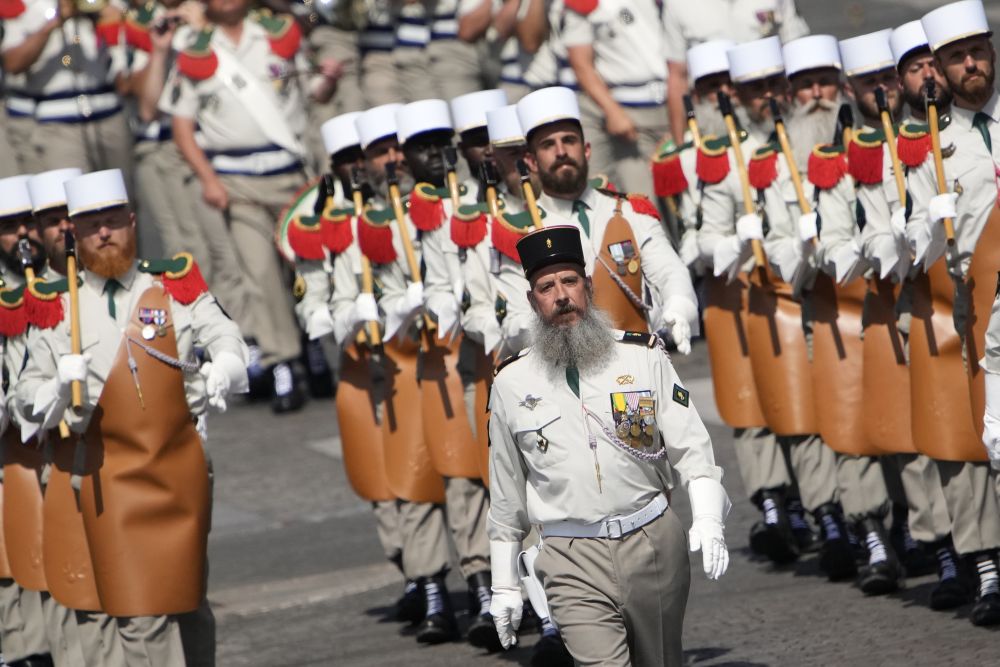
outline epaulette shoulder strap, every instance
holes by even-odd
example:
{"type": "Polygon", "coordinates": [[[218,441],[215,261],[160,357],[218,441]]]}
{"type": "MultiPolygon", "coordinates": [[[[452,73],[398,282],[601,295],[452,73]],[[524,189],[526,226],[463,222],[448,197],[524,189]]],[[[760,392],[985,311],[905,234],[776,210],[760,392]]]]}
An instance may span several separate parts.
{"type": "Polygon", "coordinates": [[[180,73],[194,82],[205,80],[213,76],[218,66],[218,59],[211,47],[211,39],[215,28],[209,27],[197,34],[190,46],[184,49],[179,55],[177,61],[177,68],[180,73]]]}
{"type": "Polygon", "coordinates": [[[847,164],[844,147],[838,145],[826,144],[819,144],[812,149],[809,158],[807,172],[808,181],[821,190],[832,189],[843,177],[847,171],[847,164]]]}
{"type": "Polygon", "coordinates": [[[202,294],[208,291],[207,285],[199,268],[192,255],[186,252],[182,252],[169,259],[151,260],[143,260],[138,264],[141,272],[160,276],[165,290],[174,300],[184,305],[192,304],[202,294]]]}
{"type": "Polygon", "coordinates": [[[497,377],[501,371],[512,363],[523,357],[524,351],[523,350],[515,354],[507,357],[498,363],[494,371],[494,377],[497,377]]]}
{"type": "Polygon", "coordinates": [[[257,22],[267,31],[269,43],[272,53],[286,60],[293,59],[301,46],[302,32],[294,18],[288,14],[270,14],[261,12],[256,15],[257,22]]]}

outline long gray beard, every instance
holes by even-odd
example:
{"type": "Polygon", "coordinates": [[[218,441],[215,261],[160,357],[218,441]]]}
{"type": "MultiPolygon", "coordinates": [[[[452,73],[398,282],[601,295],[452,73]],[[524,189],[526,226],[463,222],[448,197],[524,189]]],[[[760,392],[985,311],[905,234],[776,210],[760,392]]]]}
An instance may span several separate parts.
{"type": "Polygon", "coordinates": [[[833,102],[825,100],[811,100],[807,105],[795,105],[787,120],[787,130],[795,159],[800,171],[806,171],[810,154],[814,147],[819,144],[828,144],[834,141],[834,137],[840,105],[840,101],[833,102]]]}
{"type": "Polygon", "coordinates": [[[532,325],[531,336],[533,346],[543,360],[549,372],[553,376],[571,366],[575,366],[579,371],[596,372],[605,368],[612,358],[615,342],[611,320],[604,311],[597,308],[591,303],[585,315],[574,325],[567,326],[546,323],[541,317],[536,314],[532,325]]]}
{"type": "Polygon", "coordinates": [[[727,136],[727,130],[724,119],[716,105],[707,100],[701,100],[695,103],[694,110],[700,133],[704,136],[713,135],[719,137],[727,136]]]}

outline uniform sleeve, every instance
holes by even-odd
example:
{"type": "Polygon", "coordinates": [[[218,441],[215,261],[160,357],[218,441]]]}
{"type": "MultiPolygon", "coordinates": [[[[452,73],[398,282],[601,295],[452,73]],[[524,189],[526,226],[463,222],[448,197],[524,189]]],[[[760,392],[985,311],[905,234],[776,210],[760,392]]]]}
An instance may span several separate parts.
{"type": "Polygon", "coordinates": [[[3,398],[6,404],[11,423],[20,424],[25,423],[25,418],[16,399],[16,388],[27,361],[27,332],[26,334],[6,339],[4,343],[3,360],[6,375],[9,379],[9,386],[3,398]]]}
{"type": "MultiPolygon", "coordinates": [[[[587,18],[574,11],[569,10],[565,10],[563,15],[562,28],[560,32],[560,38],[563,45],[567,47],[592,45],[595,41],[595,33],[593,25],[587,18]]],[[[554,31],[557,26],[553,26],[554,31]]]]}
{"type": "Polygon", "coordinates": [[[168,76],[158,104],[160,111],[174,116],[191,119],[196,118],[198,113],[198,97],[194,83],[184,76],[174,67],[168,76]]]}
{"type": "Polygon", "coordinates": [[[527,484],[526,471],[515,438],[508,425],[500,388],[494,386],[491,397],[489,426],[490,448],[490,508],[488,514],[487,530],[490,540],[509,542],[523,542],[530,528],[526,498],[527,484]]]}
{"type": "MultiPolygon", "coordinates": [[[[930,201],[937,193],[936,176],[932,159],[927,159],[918,167],[910,172],[908,180],[908,188],[912,201],[912,208],[911,215],[907,222],[907,235],[910,239],[917,235],[922,235],[929,239],[935,239],[939,243],[932,243],[930,247],[944,248],[944,224],[932,224],[929,215],[928,206],[930,201]]],[[[924,258],[923,265],[929,268],[940,256],[924,258]]]]}
{"type": "Polygon", "coordinates": [[[498,291],[505,296],[506,304],[506,314],[501,325],[501,333],[506,346],[511,352],[516,352],[528,346],[534,315],[527,298],[527,293],[529,286],[520,266],[506,256],[501,256],[501,265],[500,272],[497,277],[498,291]]]}
{"type": "Polygon", "coordinates": [[[334,323],[334,335],[337,343],[343,345],[355,335],[356,331],[353,325],[353,310],[355,301],[360,291],[354,264],[358,263],[358,269],[360,273],[360,252],[356,245],[352,245],[343,253],[336,258],[334,265],[333,293],[330,306],[334,323]]]}
{"type": "Polygon", "coordinates": [[[780,38],[783,43],[808,35],[810,31],[809,27],[798,11],[795,0],[780,0],[780,13],[781,19],[780,38]]]}
{"type": "Polygon", "coordinates": [[[322,308],[329,308],[332,297],[331,276],[327,271],[322,261],[303,261],[296,261],[296,269],[304,283],[305,291],[301,299],[295,306],[295,312],[300,325],[304,330],[313,313],[322,308]]]}
{"type": "Polygon", "coordinates": [[[699,415],[690,395],[677,375],[667,355],[655,348],[647,352],[657,386],[657,393],[660,404],[657,410],[657,424],[672,467],[679,473],[683,484],[700,477],[709,477],[721,483],[723,472],[715,463],[714,452],[709,434],[699,415]]]}
{"type": "Polygon", "coordinates": [[[1000,373],[1000,296],[994,300],[989,321],[985,339],[985,361],[984,366],[987,371],[993,373],[1000,373]]]}
{"type": "Polygon", "coordinates": [[[189,306],[191,314],[195,345],[205,349],[212,358],[217,357],[220,353],[229,352],[249,364],[249,353],[238,326],[223,310],[211,293],[205,292],[189,306]]]}
{"type": "Polygon", "coordinates": [[[820,243],[817,249],[817,261],[822,270],[831,275],[836,275],[834,260],[843,250],[845,245],[854,243],[855,232],[857,228],[854,207],[853,186],[850,180],[845,177],[832,188],[820,191],[816,207],[820,222],[820,243]]]}
{"type": "MultiPolygon", "coordinates": [[[[39,388],[49,380],[57,376],[58,353],[55,343],[55,338],[60,327],[53,329],[29,329],[27,336],[28,347],[31,351],[26,365],[17,382],[14,397],[18,411],[31,421],[39,422],[43,421],[43,415],[35,416],[35,401],[39,388]]],[[[67,417],[76,418],[74,411],[67,411],[67,417]]],[[[92,405],[87,411],[89,416],[92,405]]]]}
{"type": "Polygon", "coordinates": [[[662,224],[652,216],[633,215],[628,219],[636,233],[641,255],[644,281],[653,296],[655,316],[659,321],[651,322],[655,331],[663,326],[662,315],[667,309],[688,319],[693,329],[697,328],[698,319],[697,300],[688,269],[677,254],[667,237],[662,224]]]}
{"type": "Polygon", "coordinates": [[[667,61],[686,64],[686,59],[687,41],[683,33],[683,29],[679,19],[678,12],[672,11],[668,7],[662,14],[662,19],[664,35],[664,53],[667,61]]]}
{"type": "Polygon", "coordinates": [[[1,32],[3,37],[0,40],[0,52],[4,52],[21,44],[29,35],[38,30],[42,26],[33,26],[27,10],[15,18],[3,20],[1,32]]]}
{"type": "Polygon", "coordinates": [[[804,276],[812,271],[813,256],[803,259],[803,246],[798,230],[799,206],[794,201],[793,187],[783,161],[779,161],[779,178],[764,193],[765,220],[767,228],[764,244],[769,263],[784,282],[800,284],[810,281],[804,276]]]}
{"type": "Polygon", "coordinates": [[[474,250],[470,249],[463,267],[463,273],[466,291],[468,295],[468,306],[462,314],[462,329],[476,342],[494,341],[500,338],[500,328],[496,318],[496,298],[490,282],[491,278],[486,267],[482,263],[474,250]]]}
{"type": "Polygon", "coordinates": [[[865,227],[862,231],[862,249],[865,256],[871,259],[874,255],[876,247],[881,243],[881,239],[892,238],[893,234],[890,224],[891,215],[899,206],[899,199],[892,171],[891,162],[888,158],[888,148],[883,148],[886,153],[883,157],[883,177],[881,182],[877,184],[860,184],[857,190],[858,202],[865,215],[865,227]]]}
{"type": "Polygon", "coordinates": [[[456,285],[460,294],[463,287],[458,262],[458,252],[450,238],[450,201],[445,206],[446,216],[445,223],[431,232],[423,234],[421,244],[425,269],[424,282],[424,298],[428,309],[436,320],[442,312],[458,311],[458,299],[456,295],[456,285]]]}

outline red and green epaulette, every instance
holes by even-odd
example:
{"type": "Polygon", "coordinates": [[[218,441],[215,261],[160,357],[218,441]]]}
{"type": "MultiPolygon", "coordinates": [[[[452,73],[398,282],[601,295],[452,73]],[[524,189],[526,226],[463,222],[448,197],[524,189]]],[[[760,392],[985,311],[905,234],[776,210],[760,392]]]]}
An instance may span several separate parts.
{"type": "Polygon", "coordinates": [[[828,144],[819,144],[811,151],[808,162],[807,171],[808,180],[818,189],[825,190],[833,188],[843,177],[847,172],[847,161],[843,146],[828,144]]]}
{"type": "Polygon", "coordinates": [[[0,0],[0,20],[9,20],[17,17],[24,13],[26,6],[22,0],[0,0]]]}
{"type": "Polygon", "coordinates": [[[301,46],[302,33],[298,24],[290,14],[280,14],[274,15],[261,12],[255,15],[255,19],[265,30],[268,34],[268,39],[272,53],[285,60],[292,60],[301,46]]]}
{"type": "Polygon", "coordinates": [[[124,19],[121,15],[117,15],[113,18],[103,17],[99,18],[95,25],[95,30],[97,37],[98,43],[107,46],[117,46],[121,41],[121,36],[124,19]]]}
{"type": "Polygon", "coordinates": [[[28,321],[26,311],[24,307],[24,286],[13,288],[0,288],[0,335],[11,338],[21,335],[27,330],[28,321]]]}
{"type": "MultiPolygon", "coordinates": [[[[60,295],[69,291],[69,283],[65,277],[52,281],[47,281],[39,276],[29,283],[23,293],[24,308],[26,319],[28,324],[40,329],[50,329],[55,327],[63,320],[64,312],[63,305],[60,295]]],[[[80,285],[82,281],[78,276],[77,280],[80,285]]]]}
{"type": "MultiPolygon", "coordinates": [[[[493,220],[491,230],[491,243],[498,251],[517,262],[520,262],[519,254],[516,248],[517,242],[524,236],[534,230],[533,222],[529,211],[523,211],[518,213],[503,213],[493,220]]],[[[539,209],[540,216],[544,219],[546,215],[545,210],[539,209]]]]}
{"type": "Polygon", "coordinates": [[[374,264],[389,264],[396,260],[397,254],[393,244],[392,224],[394,224],[395,216],[392,208],[378,209],[366,205],[358,222],[358,242],[360,251],[374,264]]]}
{"type": "Polygon", "coordinates": [[[415,186],[409,198],[409,210],[410,218],[416,228],[421,231],[428,232],[438,229],[444,222],[445,217],[443,199],[449,197],[448,188],[439,188],[430,183],[422,182],[415,186]]]}
{"type": "Polygon", "coordinates": [[[606,174],[601,173],[589,179],[588,184],[591,188],[600,190],[601,189],[617,192],[617,188],[614,183],[612,183],[606,174]]]}
{"type": "Polygon", "coordinates": [[[183,305],[188,305],[192,303],[200,296],[208,291],[208,287],[199,268],[192,255],[186,252],[182,252],[169,259],[151,260],[144,260],[139,263],[139,271],[149,274],[159,275],[165,290],[174,300],[183,305]]]}
{"type": "Polygon", "coordinates": [[[652,161],[653,186],[655,195],[659,197],[671,197],[680,195],[687,190],[689,185],[683,170],[680,157],[682,152],[693,147],[693,143],[688,142],[680,146],[676,146],[655,156],[652,161]]]}
{"type": "MultiPolygon", "coordinates": [[[[487,231],[487,215],[489,211],[486,203],[463,205],[459,207],[457,211],[453,213],[450,223],[450,236],[453,242],[460,248],[466,249],[475,247],[485,238],[487,231]]],[[[502,199],[497,204],[502,207],[502,199]]]]}
{"type": "Polygon", "coordinates": [[[210,46],[214,28],[206,28],[196,36],[192,45],[182,51],[179,55],[177,61],[178,70],[181,74],[194,81],[203,81],[213,76],[218,66],[218,58],[210,46]]]}
{"type": "Polygon", "coordinates": [[[923,163],[932,150],[932,145],[929,126],[925,124],[911,123],[900,126],[897,137],[897,150],[900,161],[906,166],[912,168],[916,167],[923,163]]]}
{"type": "Polygon", "coordinates": [[[333,207],[334,199],[329,197],[322,213],[315,215],[303,215],[295,217],[288,225],[287,232],[288,242],[296,257],[303,260],[316,261],[325,259],[327,249],[334,255],[338,255],[349,247],[354,238],[351,222],[354,209],[337,209],[333,207]]]}
{"type": "Polygon", "coordinates": [[[884,152],[883,145],[885,138],[883,130],[870,130],[872,131],[855,133],[847,152],[847,160],[848,172],[859,184],[876,184],[882,182],[884,152]]]}
{"type": "Polygon", "coordinates": [[[628,202],[633,212],[637,214],[650,216],[660,220],[660,215],[654,203],[647,197],[640,193],[620,193],[616,191],[606,189],[602,189],[598,192],[620,200],[624,200],[628,202]]]}
{"type": "Polygon", "coordinates": [[[782,147],[776,142],[771,142],[760,147],[751,155],[748,164],[748,180],[751,187],[757,190],[767,190],[777,178],[777,161],[782,147]]]}
{"type": "Polygon", "coordinates": [[[152,51],[152,45],[150,33],[154,19],[156,6],[154,2],[148,2],[141,6],[129,10],[125,17],[125,33],[126,45],[147,52],[152,51]]]}
{"type": "Polygon", "coordinates": [[[695,170],[699,180],[707,184],[716,184],[725,179],[730,170],[730,162],[728,153],[730,146],[729,137],[717,137],[713,135],[706,135],[703,139],[697,153],[695,170]]]}

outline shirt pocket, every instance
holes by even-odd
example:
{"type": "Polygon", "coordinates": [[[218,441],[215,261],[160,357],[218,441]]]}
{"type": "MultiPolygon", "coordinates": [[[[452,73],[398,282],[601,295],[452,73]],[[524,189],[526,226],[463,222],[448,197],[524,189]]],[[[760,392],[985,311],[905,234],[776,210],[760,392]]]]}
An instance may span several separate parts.
{"type": "Polygon", "coordinates": [[[512,427],[515,439],[526,460],[534,467],[543,468],[564,460],[568,454],[567,442],[559,442],[559,431],[564,432],[560,408],[552,404],[540,404],[531,409],[520,407],[514,416],[512,427]]]}

